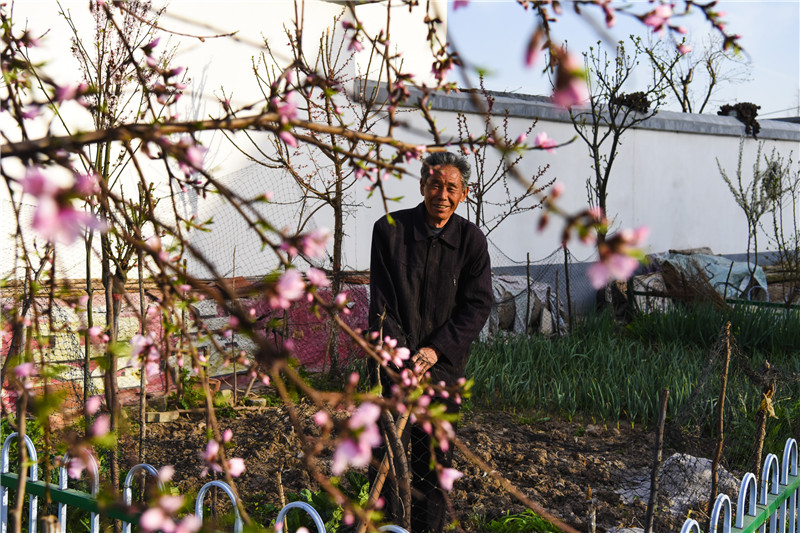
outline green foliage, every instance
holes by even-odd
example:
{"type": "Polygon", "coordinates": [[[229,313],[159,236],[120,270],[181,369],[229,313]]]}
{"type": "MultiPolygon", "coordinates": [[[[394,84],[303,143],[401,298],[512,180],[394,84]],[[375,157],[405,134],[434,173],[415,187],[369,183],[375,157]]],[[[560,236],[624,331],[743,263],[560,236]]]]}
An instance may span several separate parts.
{"type": "Polygon", "coordinates": [[[190,409],[205,406],[205,394],[201,386],[200,378],[190,375],[189,369],[181,369],[180,373],[182,385],[181,390],[181,394],[174,393],[170,396],[169,400],[183,409],[190,409]]]}
{"type": "MultiPolygon", "coordinates": [[[[309,504],[318,512],[325,525],[325,530],[329,533],[337,533],[343,530],[342,521],[344,514],[344,509],[334,501],[330,495],[323,490],[313,491],[306,488],[297,493],[288,493],[287,498],[290,502],[299,501],[309,504]]],[[[369,493],[369,481],[363,474],[351,471],[344,474],[344,484],[341,478],[332,477],[330,481],[346,495],[352,502],[362,506],[366,504],[369,493]]],[[[284,531],[294,531],[303,526],[313,532],[316,528],[310,516],[300,510],[293,510],[286,514],[284,531]]],[[[270,505],[270,512],[265,505],[262,509],[263,514],[274,511],[275,516],[281,510],[270,505]]]]}
{"type": "Polygon", "coordinates": [[[488,525],[488,530],[497,533],[558,533],[561,531],[549,522],[530,510],[526,510],[525,512],[512,515],[507,513],[505,516],[491,521],[488,525]]]}
{"type": "MultiPolygon", "coordinates": [[[[570,420],[579,415],[607,422],[627,421],[647,426],[656,423],[660,390],[669,388],[668,419],[682,425],[699,427],[705,436],[713,436],[720,385],[722,358],[718,352],[710,358],[723,324],[730,319],[738,348],[731,359],[725,406],[726,462],[737,467],[748,467],[755,429],[755,413],[761,403],[761,387],[747,376],[767,361],[790,376],[800,373],[800,313],[783,314],[764,308],[739,306],[723,312],[708,306],[680,308],[669,312],[638,316],[626,327],[617,326],[609,314],[592,316],[581,322],[569,336],[559,339],[499,336],[487,342],[474,345],[466,376],[474,381],[473,400],[493,407],[542,410],[557,413],[570,420]],[[710,377],[701,383],[704,372],[710,377]]],[[[768,420],[764,450],[782,451],[786,438],[793,436],[800,409],[800,383],[787,379],[778,381],[774,401],[776,417],[768,420]]]]}

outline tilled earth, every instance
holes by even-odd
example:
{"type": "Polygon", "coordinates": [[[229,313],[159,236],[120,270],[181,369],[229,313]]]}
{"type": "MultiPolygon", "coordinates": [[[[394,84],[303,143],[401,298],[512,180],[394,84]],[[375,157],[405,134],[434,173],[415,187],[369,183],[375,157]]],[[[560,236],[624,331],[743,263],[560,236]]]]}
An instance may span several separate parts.
{"type": "MultiPolygon", "coordinates": [[[[568,524],[581,531],[587,531],[589,507],[587,492],[591,487],[598,532],[617,527],[642,527],[647,502],[623,503],[617,491],[633,473],[648,468],[653,459],[653,433],[629,426],[609,427],[589,423],[569,422],[535,414],[515,414],[501,411],[474,409],[464,413],[457,434],[478,457],[522,490],[526,496],[568,524]]],[[[280,506],[281,495],[307,488],[315,491],[318,487],[304,467],[300,445],[286,409],[278,406],[236,411],[235,416],[219,419],[220,429],[231,428],[235,437],[228,456],[244,458],[247,470],[238,480],[238,489],[248,510],[256,518],[264,519],[263,510],[280,506]]],[[[146,461],[155,466],[173,464],[176,471],[174,479],[181,493],[195,493],[207,479],[200,476],[204,465],[199,453],[205,446],[207,431],[204,415],[188,413],[173,422],[148,425],[146,461]]],[[[455,517],[465,531],[480,531],[482,524],[506,514],[521,512],[526,508],[503,489],[500,482],[467,461],[465,455],[456,451],[454,466],[466,475],[455,483],[450,496],[455,517]]],[[[127,466],[135,465],[138,451],[132,436],[124,442],[127,466]]],[[[677,530],[681,525],[669,521],[667,512],[657,517],[657,531],[677,530]]],[[[309,432],[315,431],[308,407],[300,406],[299,411],[309,432]]],[[[331,451],[323,453],[323,470],[327,471],[331,451]]]]}

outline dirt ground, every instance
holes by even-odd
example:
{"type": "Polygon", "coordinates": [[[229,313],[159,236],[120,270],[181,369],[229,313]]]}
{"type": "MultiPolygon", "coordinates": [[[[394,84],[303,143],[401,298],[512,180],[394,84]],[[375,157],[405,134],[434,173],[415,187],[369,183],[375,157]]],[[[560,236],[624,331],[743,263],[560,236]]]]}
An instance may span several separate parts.
{"type": "MultiPolygon", "coordinates": [[[[538,414],[525,414],[479,409],[465,411],[457,433],[478,456],[516,485],[530,498],[576,529],[587,532],[587,491],[590,487],[595,501],[597,530],[602,532],[614,527],[642,527],[647,502],[624,504],[616,491],[633,472],[649,468],[653,459],[653,433],[626,425],[615,427],[573,421],[569,422],[538,414]]],[[[234,441],[229,456],[244,457],[247,471],[239,480],[239,490],[249,511],[280,504],[280,484],[284,492],[298,492],[303,488],[317,488],[304,468],[301,451],[286,410],[282,407],[267,407],[237,412],[235,417],[220,419],[220,427],[233,429],[234,441]]],[[[199,477],[203,466],[199,453],[207,439],[204,415],[187,413],[175,421],[148,425],[146,460],[155,466],[173,464],[176,469],[175,480],[182,494],[195,492],[207,479],[199,477]]],[[[471,464],[457,450],[455,467],[466,474],[455,483],[450,496],[456,517],[465,531],[479,531],[481,520],[498,518],[507,512],[522,512],[525,508],[503,489],[498,482],[471,464]]],[[[663,512],[656,521],[657,531],[678,530],[680,523],[666,519],[663,512]]],[[[138,452],[132,439],[125,443],[127,466],[135,465],[138,452]]],[[[305,423],[310,431],[314,429],[310,410],[305,410],[305,423]]],[[[329,451],[323,458],[325,470],[331,457],[329,451]]]]}

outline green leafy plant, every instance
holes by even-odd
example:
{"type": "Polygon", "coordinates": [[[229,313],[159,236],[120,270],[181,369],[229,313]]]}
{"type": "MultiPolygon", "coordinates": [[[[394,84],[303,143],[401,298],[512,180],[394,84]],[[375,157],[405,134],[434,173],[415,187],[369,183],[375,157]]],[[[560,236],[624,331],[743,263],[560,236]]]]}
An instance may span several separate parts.
{"type": "Polygon", "coordinates": [[[488,525],[488,530],[497,533],[557,533],[561,531],[549,522],[530,510],[524,512],[519,514],[507,514],[500,518],[491,521],[488,525]]]}

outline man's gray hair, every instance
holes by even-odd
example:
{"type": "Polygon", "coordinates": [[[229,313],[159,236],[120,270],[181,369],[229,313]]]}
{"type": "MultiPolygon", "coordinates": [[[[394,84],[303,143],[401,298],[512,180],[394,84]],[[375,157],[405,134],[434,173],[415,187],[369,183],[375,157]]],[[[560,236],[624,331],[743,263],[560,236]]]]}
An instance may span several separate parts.
{"type": "Polygon", "coordinates": [[[432,168],[439,166],[453,166],[459,171],[462,179],[462,186],[466,189],[469,184],[469,180],[471,172],[471,166],[465,157],[451,152],[435,152],[423,160],[421,172],[421,182],[424,184],[429,176],[432,174],[432,168]]]}

